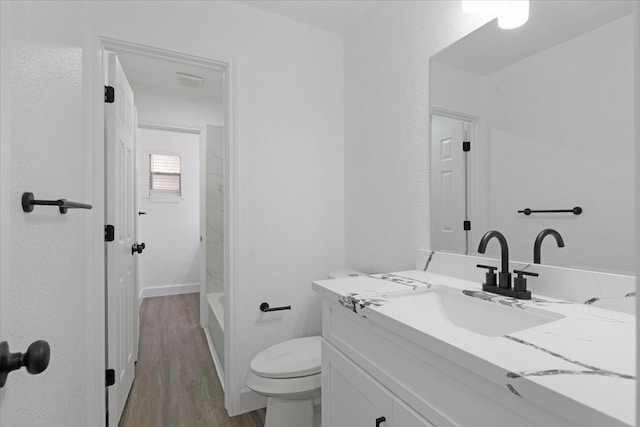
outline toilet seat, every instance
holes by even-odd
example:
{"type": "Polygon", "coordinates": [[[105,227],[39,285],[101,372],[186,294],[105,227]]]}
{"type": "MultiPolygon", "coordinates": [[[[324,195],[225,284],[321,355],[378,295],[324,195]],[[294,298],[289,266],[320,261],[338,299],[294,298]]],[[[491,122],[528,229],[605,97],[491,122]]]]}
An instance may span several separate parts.
{"type": "Polygon", "coordinates": [[[251,373],[258,377],[273,379],[291,379],[311,376],[320,373],[321,369],[321,337],[316,336],[293,339],[279,343],[263,351],[253,358],[250,365],[251,373]]]}

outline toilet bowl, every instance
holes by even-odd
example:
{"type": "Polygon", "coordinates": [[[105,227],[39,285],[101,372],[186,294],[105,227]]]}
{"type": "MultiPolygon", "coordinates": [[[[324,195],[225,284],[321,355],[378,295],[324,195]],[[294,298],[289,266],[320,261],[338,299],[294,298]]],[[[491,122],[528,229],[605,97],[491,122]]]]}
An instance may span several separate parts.
{"type": "MultiPolygon", "coordinates": [[[[321,391],[321,336],[313,336],[285,341],[265,350],[254,357],[250,365],[250,371],[247,376],[246,385],[252,390],[268,398],[265,427],[314,427],[314,400],[320,397],[321,391]]],[[[363,273],[349,269],[342,269],[329,272],[329,278],[334,279],[358,276],[363,273]]]]}
{"type": "Polygon", "coordinates": [[[268,398],[265,427],[314,427],[314,399],[320,396],[321,382],[321,336],[312,336],[284,341],[265,350],[253,358],[246,381],[247,386],[254,391],[268,398]]]}

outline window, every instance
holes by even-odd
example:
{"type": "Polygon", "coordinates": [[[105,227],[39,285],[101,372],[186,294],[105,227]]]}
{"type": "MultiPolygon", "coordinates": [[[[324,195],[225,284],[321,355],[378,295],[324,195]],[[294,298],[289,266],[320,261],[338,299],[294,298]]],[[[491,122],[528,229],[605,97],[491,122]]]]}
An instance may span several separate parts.
{"type": "Polygon", "coordinates": [[[170,196],[181,197],[181,159],[179,155],[172,155],[150,154],[150,169],[149,192],[150,196],[158,195],[159,196],[170,196]]]}

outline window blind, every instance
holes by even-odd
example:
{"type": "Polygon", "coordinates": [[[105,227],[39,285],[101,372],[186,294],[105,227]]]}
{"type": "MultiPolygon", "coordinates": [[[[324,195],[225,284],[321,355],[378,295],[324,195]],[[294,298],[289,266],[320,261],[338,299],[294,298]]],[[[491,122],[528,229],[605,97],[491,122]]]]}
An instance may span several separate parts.
{"type": "Polygon", "coordinates": [[[180,156],[172,155],[150,154],[150,194],[157,193],[181,195],[181,160],[180,156]]]}

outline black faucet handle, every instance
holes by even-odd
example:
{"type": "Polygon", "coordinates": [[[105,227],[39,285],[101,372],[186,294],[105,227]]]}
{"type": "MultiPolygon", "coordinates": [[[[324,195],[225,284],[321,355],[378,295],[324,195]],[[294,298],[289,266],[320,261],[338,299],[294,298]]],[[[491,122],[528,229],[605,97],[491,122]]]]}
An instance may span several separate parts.
{"type": "Polygon", "coordinates": [[[514,285],[513,289],[516,294],[516,298],[529,299],[531,298],[531,292],[527,290],[527,280],[522,276],[529,276],[538,277],[538,273],[521,270],[514,270],[514,273],[518,276],[514,280],[514,285]]]}
{"type": "Polygon", "coordinates": [[[477,267],[479,268],[483,268],[488,270],[485,276],[485,281],[482,285],[493,286],[497,286],[497,278],[496,271],[499,267],[478,264],[477,267]]]}
{"type": "Polygon", "coordinates": [[[534,277],[538,277],[539,275],[538,273],[526,271],[524,270],[516,270],[512,271],[517,275],[517,278],[521,278],[522,279],[524,274],[525,275],[534,277]]]}

